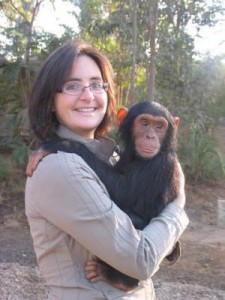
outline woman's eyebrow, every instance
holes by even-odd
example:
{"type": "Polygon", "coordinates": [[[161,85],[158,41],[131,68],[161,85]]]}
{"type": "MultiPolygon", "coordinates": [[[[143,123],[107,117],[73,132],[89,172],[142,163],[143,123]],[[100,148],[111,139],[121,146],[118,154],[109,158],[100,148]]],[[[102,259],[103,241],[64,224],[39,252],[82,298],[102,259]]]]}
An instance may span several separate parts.
{"type": "MultiPolygon", "coordinates": [[[[91,81],[96,80],[98,80],[102,81],[102,77],[98,76],[95,76],[88,79],[91,81]]],[[[80,78],[72,77],[67,80],[69,81],[75,81],[80,82],[83,80],[80,78]]]]}

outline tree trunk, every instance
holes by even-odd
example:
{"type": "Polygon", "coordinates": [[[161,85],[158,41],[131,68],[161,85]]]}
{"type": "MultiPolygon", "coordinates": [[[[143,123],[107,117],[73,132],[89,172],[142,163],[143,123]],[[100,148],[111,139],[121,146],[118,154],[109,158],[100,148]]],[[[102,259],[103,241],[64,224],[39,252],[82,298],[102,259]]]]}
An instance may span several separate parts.
{"type": "Polygon", "coordinates": [[[149,63],[147,69],[147,85],[148,95],[149,101],[154,101],[155,87],[155,83],[156,63],[156,33],[158,21],[158,0],[153,0],[155,1],[151,1],[149,8],[149,15],[150,19],[149,26],[150,46],[150,54],[149,63]]]}
{"type": "Polygon", "coordinates": [[[131,46],[132,52],[132,62],[130,76],[130,80],[129,97],[128,95],[129,101],[130,103],[134,103],[134,94],[135,76],[136,57],[137,47],[137,0],[131,0],[132,18],[132,48],[131,46]]]}
{"type": "MultiPolygon", "coordinates": [[[[26,80],[28,88],[29,91],[31,87],[30,69],[29,71],[29,68],[30,54],[31,42],[32,38],[33,26],[35,18],[37,15],[39,11],[41,3],[45,1],[46,0],[36,0],[34,7],[31,11],[31,20],[27,20],[28,24],[29,24],[27,30],[27,39],[26,50],[24,60],[25,66],[26,80]]],[[[27,92],[26,95],[27,97],[27,92]]],[[[27,102],[27,99],[26,100],[27,102]]]]}

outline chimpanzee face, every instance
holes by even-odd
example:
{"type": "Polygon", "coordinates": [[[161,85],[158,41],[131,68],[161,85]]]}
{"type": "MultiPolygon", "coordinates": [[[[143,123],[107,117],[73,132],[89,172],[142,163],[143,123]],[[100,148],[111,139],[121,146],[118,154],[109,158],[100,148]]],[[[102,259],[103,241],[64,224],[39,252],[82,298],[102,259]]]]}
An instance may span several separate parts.
{"type": "Polygon", "coordinates": [[[168,127],[168,121],[164,117],[160,116],[155,116],[148,114],[142,114],[138,115],[134,121],[133,130],[133,134],[135,149],[138,155],[144,158],[150,158],[156,155],[160,150],[163,141],[166,135],[168,127]]]}

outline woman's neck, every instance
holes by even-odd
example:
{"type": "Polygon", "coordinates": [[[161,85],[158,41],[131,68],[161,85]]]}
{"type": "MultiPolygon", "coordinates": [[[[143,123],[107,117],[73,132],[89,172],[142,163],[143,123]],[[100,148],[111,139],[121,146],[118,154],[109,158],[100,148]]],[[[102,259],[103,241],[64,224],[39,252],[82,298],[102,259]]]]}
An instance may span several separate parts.
{"type": "Polygon", "coordinates": [[[89,141],[94,139],[94,137],[89,138],[74,132],[67,127],[66,127],[62,125],[60,125],[57,130],[57,132],[56,132],[59,137],[79,141],[89,140],[89,141]]]}

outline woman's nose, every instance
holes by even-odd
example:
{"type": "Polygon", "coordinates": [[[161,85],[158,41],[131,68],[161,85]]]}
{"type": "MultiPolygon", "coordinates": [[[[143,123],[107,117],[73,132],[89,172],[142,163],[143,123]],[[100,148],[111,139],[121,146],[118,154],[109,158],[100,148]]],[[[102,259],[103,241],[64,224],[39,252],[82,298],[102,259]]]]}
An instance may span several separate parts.
{"type": "Polygon", "coordinates": [[[90,88],[91,87],[86,86],[88,87],[85,87],[81,95],[80,94],[80,99],[86,101],[91,101],[95,99],[93,98],[95,98],[93,93],[90,88]]]}

